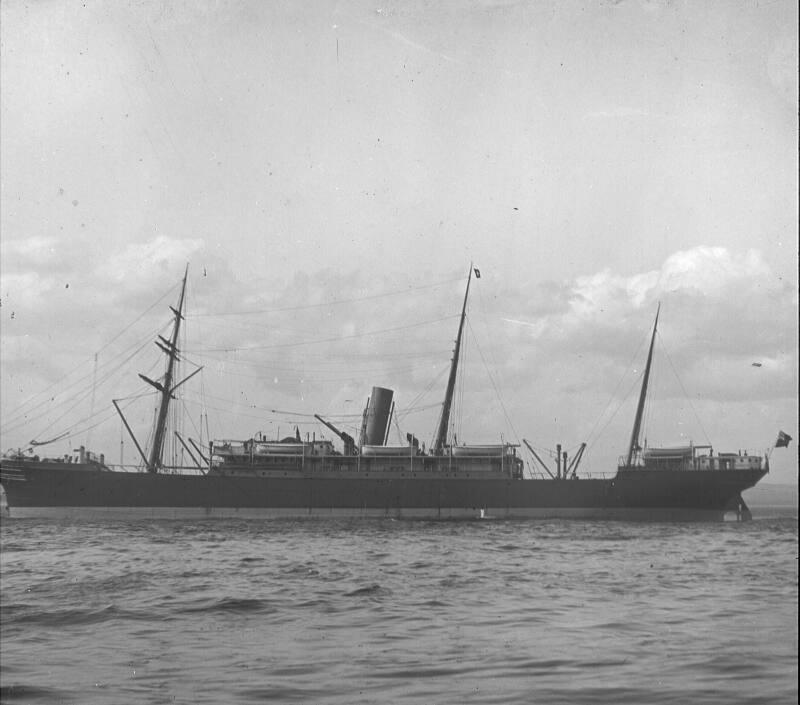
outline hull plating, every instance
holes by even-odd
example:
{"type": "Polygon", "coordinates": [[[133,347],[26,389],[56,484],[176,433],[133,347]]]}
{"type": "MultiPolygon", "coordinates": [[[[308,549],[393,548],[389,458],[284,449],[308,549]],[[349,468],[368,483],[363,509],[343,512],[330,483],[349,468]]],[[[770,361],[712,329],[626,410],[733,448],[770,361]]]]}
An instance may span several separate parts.
{"type": "Polygon", "coordinates": [[[389,510],[342,508],[323,509],[319,508],[298,509],[216,507],[212,508],[186,507],[101,507],[62,506],[58,507],[16,507],[5,512],[5,516],[14,519],[116,520],[120,521],[137,520],[256,519],[264,520],[287,519],[325,519],[344,518],[410,520],[464,520],[565,519],[637,521],[723,521],[727,512],[715,510],[692,510],[680,508],[633,509],[551,508],[519,508],[513,511],[501,507],[482,510],[447,507],[434,510],[414,508],[389,510]]]}
{"type": "Polygon", "coordinates": [[[9,517],[146,517],[151,518],[324,516],[377,517],[474,518],[481,515],[502,518],[547,517],[658,519],[721,519],[743,490],[753,486],[766,472],[759,469],[727,471],[668,471],[634,470],[618,473],[614,479],[549,480],[437,478],[303,476],[283,477],[201,476],[116,472],[35,465],[23,469],[3,467],[9,517]]]}

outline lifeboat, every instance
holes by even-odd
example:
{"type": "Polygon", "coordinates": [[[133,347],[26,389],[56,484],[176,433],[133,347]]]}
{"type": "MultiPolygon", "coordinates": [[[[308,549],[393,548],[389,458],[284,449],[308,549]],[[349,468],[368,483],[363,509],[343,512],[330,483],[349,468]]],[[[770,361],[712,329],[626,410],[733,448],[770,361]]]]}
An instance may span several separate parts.
{"type": "Polygon", "coordinates": [[[692,446],[681,446],[679,447],[649,448],[644,450],[644,458],[647,459],[684,458],[693,456],[693,450],[692,446]]]}
{"type": "Polygon", "coordinates": [[[399,456],[406,457],[418,455],[418,448],[408,445],[363,445],[361,448],[361,455],[365,457],[382,457],[399,456]]]}
{"type": "Polygon", "coordinates": [[[303,455],[304,444],[295,442],[290,443],[280,442],[255,442],[254,453],[259,456],[264,455],[303,455]]]}
{"type": "Polygon", "coordinates": [[[451,447],[452,456],[457,457],[500,456],[504,454],[506,446],[502,444],[491,444],[487,445],[479,445],[455,446],[451,447]]]}

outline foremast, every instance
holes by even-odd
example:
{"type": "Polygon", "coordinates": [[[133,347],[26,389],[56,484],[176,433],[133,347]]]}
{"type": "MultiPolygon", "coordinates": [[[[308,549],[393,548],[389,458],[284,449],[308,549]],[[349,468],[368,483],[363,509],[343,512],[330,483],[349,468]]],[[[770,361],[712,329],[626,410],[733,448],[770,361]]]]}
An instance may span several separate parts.
{"type": "Polygon", "coordinates": [[[179,301],[177,309],[170,307],[175,317],[171,339],[167,341],[162,340],[165,344],[157,344],[167,356],[168,362],[163,384],[159,384],[144,378],[161,392],[161,399],[155,426],[152,446],[147,466],[148,472],[154,473],[158,471],[162,464],[162,456],[169,402],[172,397],[173,378],[178,352],[177,344],[180,328],[180,324],[183,319],[183,308],[188,271],[187,265],[182,283],[179,301]]]}
{"type": "Polygon", "coordinates": [[[446,442],[452,404],[456,382],[458,365],[470,285],[473,270],[473,266],[471,262],[458,331],[445,394],[440,420],[432,446],[432,454],[441,454],[446,442]]]}
{"type": "Polygon", "coordinates": [[[641,388],[626,463],[626,467],[631,468],[634,454],[639,447],[639,440],[640,430],[646,397],[651,367],[655,340],[660,309],[660,302],[659,302],[654,324],[641,388]]]}

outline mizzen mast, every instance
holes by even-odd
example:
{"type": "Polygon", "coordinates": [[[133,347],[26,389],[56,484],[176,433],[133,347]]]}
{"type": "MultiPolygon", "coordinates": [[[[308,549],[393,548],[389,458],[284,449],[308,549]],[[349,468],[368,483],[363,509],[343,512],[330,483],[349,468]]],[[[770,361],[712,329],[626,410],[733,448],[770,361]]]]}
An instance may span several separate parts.
{"type": "Polygon", "coordinates": [[[641,424],[647,392],[648,385],[658,321],[660,310],[660,302],[659,302],[656,315],[648,354],[638,404],[627,458],[626,467],[631,467],[634,453],[639,447],[639,437],[641,424]]]}
{"type": "Polygon", "coordinates": [[[439,424],[432,446],[432,454],[441,454],[446,442],[447,432],[455,387],[459,357],[466,312],[469,290],[473,267],[471,262],[468,278],[455,346],[439,424]]]}

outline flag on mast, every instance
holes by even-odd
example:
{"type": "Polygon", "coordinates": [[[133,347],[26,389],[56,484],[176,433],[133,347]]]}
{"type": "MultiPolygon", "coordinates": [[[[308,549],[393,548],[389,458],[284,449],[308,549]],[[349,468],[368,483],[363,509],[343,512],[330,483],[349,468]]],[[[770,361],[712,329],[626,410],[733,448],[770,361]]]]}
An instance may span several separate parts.
{"type": "Polygon", "coordinates": [[[778,437],[775,443],[775,447],[788,447],[792,437],[782,431],[779,431],[778,437]]]}
{"type": "Polygon", "coordinates": [[[481,278],[480,271],[478,268],[474,268],[474,271],[476,278],[481,278]]]}

